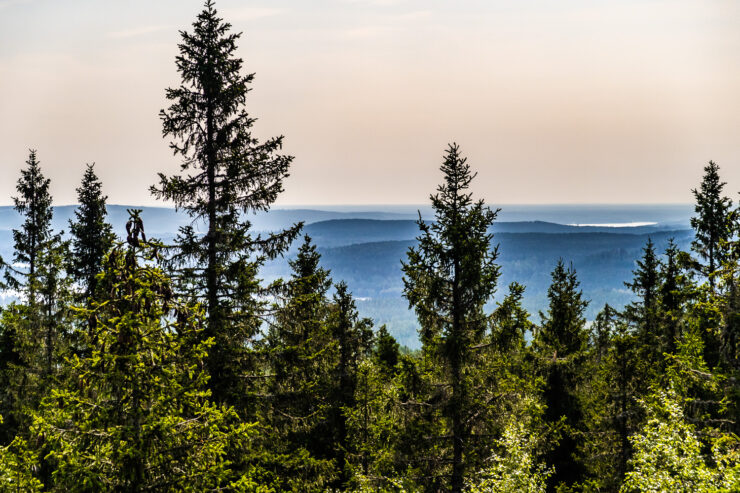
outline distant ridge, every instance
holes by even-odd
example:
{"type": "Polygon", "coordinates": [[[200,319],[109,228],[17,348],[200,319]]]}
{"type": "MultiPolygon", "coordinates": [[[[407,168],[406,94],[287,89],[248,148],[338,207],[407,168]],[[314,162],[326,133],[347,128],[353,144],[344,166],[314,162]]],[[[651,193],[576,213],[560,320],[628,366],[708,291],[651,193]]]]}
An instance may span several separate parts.
{"type": "MultiPolygon", "coordinates": [[[[339,219],[311,223],[304,227],[304,232],[313,238],[314,242],[321,246],[331,247],[363,243],[414,239],[420,233],[416,221],[406,220],[339,219]]],[[[587,226],[575,226],[539,221],[523,221],[521,222],[500,222],[494,223],[493,230],[494,234],[509,233],[568,234],[603,233],[625,235],[641,235],[672,230],[684,231],[688,228],[674,228],[659,225],[627,227],[587,226]]]]}

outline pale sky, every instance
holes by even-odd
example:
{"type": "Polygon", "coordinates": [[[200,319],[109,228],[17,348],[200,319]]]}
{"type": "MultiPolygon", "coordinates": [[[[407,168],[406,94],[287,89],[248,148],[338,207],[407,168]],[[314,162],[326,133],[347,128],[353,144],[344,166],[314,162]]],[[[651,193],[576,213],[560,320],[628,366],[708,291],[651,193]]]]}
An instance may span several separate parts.
{"type": "MultiPolygon", "coordinates": [[[[490,203],[630,203],[689,202],[708,159],[717,161],[734,200],[740,190],[740,2],[732,0],[217,0],[216,7],[243,37],[238,52],[255,78],[247,110],[258,119],[254,132],[261,137],[285,134],[285,150],[296,158],[279,205],[425,203],[441,178],[438,170],[446,143],[456,140],[478,174],[475,191],[490,203]]],[[[57,204],[73,203],[85,163],[94,161],[111,203],[157,205],[147,190],[159,171],[173,173],[179,167],[162,136],[158,112],[165,107],[164,88],[179,83],[174,62],[180,29],[188,29],[202,7],[201,0],[0,0],[0,204],[8,204],[29,148],[36,148],[57,204]]]]}

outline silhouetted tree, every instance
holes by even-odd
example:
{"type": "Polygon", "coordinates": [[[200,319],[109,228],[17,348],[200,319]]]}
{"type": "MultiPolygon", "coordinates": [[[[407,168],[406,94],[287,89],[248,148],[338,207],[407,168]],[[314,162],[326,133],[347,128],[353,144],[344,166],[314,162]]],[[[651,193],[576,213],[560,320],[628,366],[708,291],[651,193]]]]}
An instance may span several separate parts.
{"type": "Polygon", "coordinates": [[[375,358],[379,366],[387,373],[391,373],[395,370],[400,358],[399,344],[394,337],[390,334],[385,325],[382,325],[379,329],[376,335],[375,358]]]}
{"type": "Polygon", "coordinates": [[[442,415],[445,419],[445,429],[439,431],[450,443],[440,460],[449,464],[449,490],[459,493],[463,488],[467,466],[465,454],[470,442],[476,415],[473,404],[479,396],[474,395],[473,374],[478,359],[474,347],[482,342],[489,324],[483,309],[494,293],[500,269],[496,264],[497,249],[491,247],[492,235],[488,232],[498,213],[487,208],[482,200],[474,202],[468,190],[474,176],[455,143],[448,147],[441,169],[445,179],[431,198],[436,220],[428,224],[420,218],[418,224],[421,231],[417,246],[410,248],[403,266],[404,278],[404,295],[415,310],[420,324],[420,335],[424,354],[437,365],[435,372],[440,383],[448,389],[440,395],[442,415]]]}
{"type": "Polygon", "coordinates": [[[349,457],[352,452],[346,412],[355,406],[355,395],[357,384],[358,369],[361,361],[369,355],[372,348],[373,341],[372,322],[368,319],[360,318],[352,295],[348,290],[346,283],[340,282],[336,287],[329,322],[329,326],[337,348],[337,355],[332,371],[332,377],[334,384],[329,400],[330,404],[328,426],[327,432],[333,437],[333,458],[340,473],[334,487],[346,487],[351,471],[349,457]]]}
{"type": "Polygon", "coordinates": [[[689,283],[680,259],[681,253],[672,237],[665,251],[660,275],[661,283],[658,294],[659,298],[661,315],[660,332],[661,339],[660,344],[661,351],[670,354],[675,353],[677,340],[680,336],[680,330],[683,317],[684,305],[688,296],[687,289],[689,283]]]}
{"type": "Polygon", "coordinates": [[[662,362],[662,341],[658,324],[659,320],[659,309],[658,305],[661,282],[660,277],[661,263],[656,254],[653,241],[649,238],[643,250],[643,258],[636,260],[637,267],[633,272],[633,280],[624,284],[635,294],[636,300],[625,307],[624,314],[625,319],[635,328],[641,355],[645,365],[644,370],[653,372],[657,371],[662,362]]]}
{"type": "Polygon", "coordinates": [[[212,0],[207,0],[193,27],[193,33],[181,32],[182,40],[176,62],[182,81],[179,87],[167,89],[166,96],[173,104],[161,113],[164,135],[173,139],[170,145],[175,154],[182,157],[181,174],[168,177],[160,173],[160,184],[151,188],[155,196],[172,202],[207,228],[202,235],[191,226],[181,228],[176,241],[180,248],[171,261],[180,268],[180,288],[203,303],[207,313],[207,326],[202,335],[203,339],[214,338],[216,344],[209,349],[208,366],[211,376],[210,384],[215,400],[245,406],[248,395],[243,378],[254,366],[248,353],[251,342],[258,330],[264,305],[259,298],[260,288],[256,273],[264,261],[282,254],[299,232],[299,226],[264,236],[253,234],[246,213],[268,210],[281,191],[292,157],[278,154],[282,146],[283,136],[260,142],[250,133],[255,120],[243,109],[254,74],[242,74],[243,61],[235,56],[239,34],[230,33],[231,26],[219,17],[212,0]]]}
{"type": "Polygon", "coordinates": [[[106,208],[107,197],[102,192],[102,185],[94,170],[94,164],[89,164],[86,168],[80,186],[76,189],[79,206],[75,212],[75,217],[69,221],[71,237],[71,273],[74,280],[81,286],[83,299],[87,299],[94,292],[96,281],[96,275],[100,272],[104,256],[112,246],[115,236],[110,225],[106,220],[107,213],[106,208]]]}
{"type": "Polygon", "coordinates": [[[542,322],[535,333],[534,343],[541,363],[541,371],[545,380],[543,393],[544,401],[547,407],[544,414],[545,421],[552,424],[564,424],[561,438],[547,454],[547,463],[555,467],[555,472],[549,481],[548,488],[552,492],[557,485],[572,486],[583,477],[583,469],[577,457],[578,435],[581,430],[583,417],[578,394],[578,386],[584,378],[582,367],[586,354],[588,336],[584,314],[588,301],[584,300],[575,271],[571,264],[567,270],[561,258],[552,273],[552,281],[548,291],[549,308],[547,313],[540,313],[542,322]]]}
{"type": "Polygon", "coordinates": [[[719,166],[712,161],[703,169],[705,173],[699,189],[692,190],[696,201],[695,208],[696,216],[691,218],[691,226],[696,230],[696,236],[691,248],[707,263],[698,265],[699,272],[708,278],[710,286],[714,291],[715,283],[715,273],[721,266],[722,262],[726,259],[728,248],[727,242],[731,239],[733,232],[733,220],[732,201],[721,194],[727,182],[722,182],[719,175],[719,166]]]}
{"type": "Polygon", "coordinates": [[[30,150],[29,157],[26,162],[27,168],[21,171],[21,176],[16,185],[19,196],[13,198],[16,210],[24,219],[20,229],[13,229],[13,235],[15,252],[14,261],[19,264],[26,264],[26,268],[17,269],[11,268],[6,270],[6,280],[11,288],[24,290],[30,304],[34,305],[36,301],[36,293],[38,289],[38,267],[39,255],[52,235],[51,223],[53,214],[52,205],[52,198],[49,192],[50,179],[43,176],[35,150],[30,150]]]}

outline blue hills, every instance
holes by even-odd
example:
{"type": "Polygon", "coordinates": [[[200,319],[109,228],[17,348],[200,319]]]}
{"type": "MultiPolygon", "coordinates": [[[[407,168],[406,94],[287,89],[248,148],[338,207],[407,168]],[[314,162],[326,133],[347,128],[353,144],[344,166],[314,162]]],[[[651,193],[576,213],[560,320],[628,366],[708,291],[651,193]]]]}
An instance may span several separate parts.
{"type": "MultiPolygon", "coordinates": [[[[493,227],[494,243],[498,245],[501,270],[497,298],[503,296],[509,283],[515,281],[525,285],[525,306],[538,321],[538,311],[546,308],[546,294],[552,268],[560,257],[576,267],[585,297],[591,300],[587,314],[591,319],[607,302],[619,309],[631,300],[631,294],[624,286],[624,282],[630,280],[635,264],[649,236],[661,251],[672,237],[682,249],[689,247],[693,234],[688,227],[688,211],[684,209],[665,209],[671,214],[654,213],[661,220],[638,226],[613,227],[604,225],[580,226],[568,224],[582,218],[598,224],[602,216],[577,210],[579,217],[564,215],[554,217],[563,223],[531,219],[537,215],[548,216],[542,211],[533,210],[529,215],[520,212],[507,216],[525,219],[520,221],[497,221],[493,227]]],[[[312,238],[322,255],[322,264],[331,271],[335,281],[345,280],[357,298],[358,308],[363,315],[372,317],[379,324],[385,323],[401,342],[410,347],[418,347],[415,318],[402,297],[402,279],[401,262],[418,235],[417,212],[408,207],[394,210],[323,210],[307,208],[279,209],[248,217],[256,231],[266,231],[280,229],[301,221],[305,223],[303,232],[312,238]]],[[[128,208],[141,208],[147,234],[170,242],[180,226],[192,224],[188,216],[171,208],[112,205],[107,209],[116,234],[123,235],[128,208]]],[[[12,229],[18,227],[22,218],[9,206],[0,207],[0,255],[7,260],[12,259],[12,229]]],[[[260,273],[265,280],[289,276],[288,258],[281,258],[267,264],[260,273]]],[[[73,215],[75,206],[54,207],[54,230],[68,230],[68,221],[73,215]]],[[[653,218],[643,207],[639,220],[653,218]]],[[[293,245],[287,257],[292,256],[300,241],[293,245]]],[[[618,217],[630,220],[629,210],[618,217]]],[[[422,210],[426,220],[430,212],[422,210]]],[[[615,212],[607,220],[618,216],[615,212]]]]}

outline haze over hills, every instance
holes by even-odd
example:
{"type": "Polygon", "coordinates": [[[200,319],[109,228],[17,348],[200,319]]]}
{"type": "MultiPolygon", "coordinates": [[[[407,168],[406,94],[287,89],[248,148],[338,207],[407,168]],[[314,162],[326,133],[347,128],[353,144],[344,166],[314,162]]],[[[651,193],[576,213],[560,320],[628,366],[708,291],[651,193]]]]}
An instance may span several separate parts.
{"type": "MultiPolygon", "coordinates": [[[[493,228],[494,240],[499,246],[501,273],[497,297],[506,293],[508,283],[515,280],[526,285],[525,306],[534,316],[545,306],[551,270],[560,257],[575,266],[586,298],[592,300],[586,315],[591,319],[607,302],[618,308],[630,301],[631,295],[624,287],[649,236],[655,242],[658,251],[662,251],[671,237],[682,247],[688,249],[692,234],[688,224],[692,209],[690,205],[562,206],[519,206],[503,208],[493,228]],[[578,226],[573,224],[594,224],[594,226],[578,226]],[[604,224],[623,224],[616,227],[604,224]]],[[[258,231],[277,230],[301,221],[305,223],[303,232],[311,237],[322,255],[322,265],[331,270],[334,281],[345,280],[358,300],[358,307],[363,315],[373,317],[379,324],[386,323],[402,344],[418,348],[415,317],[402,297],[402,281],[401,262],[418,234],[417,218],[420,212],[426,221],[432,219],[427,206],[333,206],[321,208],[276,209],[252,217],[253,228],[258,231]]],[[[127,208],[141,208],[147,234],[171,242],[179,227],[192,223],[188,216],[171,208],[109,205],[109,219],[118,235],[122,235],[128,215],[127,208]]],[[[12,257],[12,229],[20,225],[20,217],[10,206],[0,207],[0,255],[9,261],[12,257]]],[[[289,275],[287,259],[281,258],[266,265],[261,276],[268,281],[289,275]]],[[[68,230],[68,221],[73,215],[75,206],[54,207],[54,230],[68,230]]],[[[300,239],[291,247],[290,258],[300,244],[300,239]]]]}
{"type": "MultiPolygon", "coordinates": [[[[654,228],[681,229],[689,227],[689,218],[694,210],[691,204],[625,205],[586,205],[502,205],[494,228],[501,231],[515,232],[504,227],[504,223],[528,223],[535,222],[554,223],[560,226],[574,225],[652,223],[654,228]]],[[[431,208],[427,205],[389,205],[335,206],[274,208],[268,212],[249,216],[255,230],[271,230],[283,228],[301,221],[308,224],[331,220],[361,219],[380,220],[406,220],[415,221],[420,215],[426,220],[432,219],[431,208]]],[[[189,224],[190,220],[185,214],[170,207],[146,207],[131,205],[108,205],[109,220],[117,231],[121,232],[128,217],[127,208],[143,209],[142,216],[146,222],[147,230],[153,233],[170,233],[182,225],[189,224]]],[[[53,227],[57,230],[66,228],[76,206],[72,205],[54,206],[53,227]]],[[[11,206],[0,206],[0,230],[16,227],[21,219],[11,206]]],[[[517,227],[519,232],[546,232],[525,224],[517,227]]],[[[561,228],[556,232],[566,232],[561,228]]]]}

